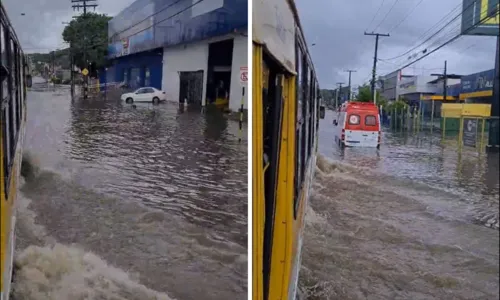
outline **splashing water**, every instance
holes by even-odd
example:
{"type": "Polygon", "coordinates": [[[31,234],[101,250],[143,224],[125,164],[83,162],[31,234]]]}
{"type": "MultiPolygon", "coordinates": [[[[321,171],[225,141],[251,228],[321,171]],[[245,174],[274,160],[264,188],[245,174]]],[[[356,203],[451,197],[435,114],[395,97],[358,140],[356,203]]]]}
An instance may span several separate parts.
{"type": "Polygon", "coordinates": [[[499,239],[497,231],[475,224],[456,214],[463,206],[457,203],[456,196],[427,186],[381,175],[362,168],[331,161],[320,155],[317,160],[316,181],[306,217],[302,264],[299,286],[304,299],[337,299],[341,300],[368,299],[498,299],[499,281],[499,239]]]}
{"type": "Polygon", "coordinates": [[[92,299],[134,300],[151,299],[166,300],[171,299],[166,295],[155,292],[134,281],[124,272],[111,266],[95,255],[78,248],[55,244],[56,245],[43,247],[35,246],[30,246],[21,252],[16,259],[16,268],[13,299],[73,299],[77,300],[92,299]]]}
{"type": "MultiPolygon", "coordinates": [[[[92,299],[117,300],[153,299],[158,300],[168,300],[172,299],[164,293],[160,293],[150,289],[141,284],[127,272],[111,266],[98,256],[75,245],[70,246],[57,243],[44,227],[36,223],[36,214],[29,208],[32,200],[26,197],[20,191],[18,199],[18,217],[16,229],[16,251],[14,269],[13,289],[11,295],[14,300],[88,300],[92,299]]],[[[26,181],[35,180],[39,170],[36,158],[32,154],[27,154],[23,157],[21,185],[26,181]]]]}

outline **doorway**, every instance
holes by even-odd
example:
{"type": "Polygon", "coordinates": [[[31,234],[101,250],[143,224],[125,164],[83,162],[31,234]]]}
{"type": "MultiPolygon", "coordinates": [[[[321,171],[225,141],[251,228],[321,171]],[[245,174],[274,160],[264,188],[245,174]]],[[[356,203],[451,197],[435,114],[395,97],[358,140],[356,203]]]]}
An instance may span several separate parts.
{"type": "Polygon", "coordinates": [[[229,105],[229,98],[231,82],[231,76],[232,60],[234,41],[233,39],[226,40],[209,44],[209,46],[207,76],[207,90],[206,94],[207,104],[214,104],[223,108],[227,108],[229,105]]]}
{"type": "Polygon", "coordinates": [[[179,103],[183,103],[186,101],[188,105],[200,106],[202,105],[203,85],[203,79],[204,73],[203,69],[198,71],[186,72],[179,72],[180,83],[179,98],[179,103]]]}

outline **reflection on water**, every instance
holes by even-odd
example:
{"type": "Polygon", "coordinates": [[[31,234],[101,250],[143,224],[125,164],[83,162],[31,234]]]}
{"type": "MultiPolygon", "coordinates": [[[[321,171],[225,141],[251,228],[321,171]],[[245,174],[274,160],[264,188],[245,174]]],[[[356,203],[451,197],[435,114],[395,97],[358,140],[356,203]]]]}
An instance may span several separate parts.
{"type": "Polygon", "coordinates": [[[70,100],[67,94],[30,93],[28,104],[27,150],[36,157],[42,170],[40,177],[24,186],[23,192],[31,200],[30,208],[38,215],[37,219],[58,242],[68,244],[75,243],[103,257],[107,262],[137,274],[142,284],[180,299],[246,299],[247,150],[246,137],[238,144],[238,123],[229,121],[220,114],[209,112],[202,115],[198,109],[180,108],[175,104],[168,103],[155,106],[151,104],[138,104],[134,107],[114,100],[70,100]]]}
{"type": "Polygon", "coordinates": [[[319,151],[314,188],[307,212],[299,286],[304,300],[331,299],[338,300],[387,299],[437,300],[448,299],[466,300],[475,299],[499,299],[499,237],[498,232],[499,190],[498,155],[481,153],[465,148],[460,152],[453,141],[448,140],[441,144],[440,136],[418,135],[384,132],[381,150],[354,148],[339,149],[333,141],[332,116],[328,111],[326,119],[320,121],[319,151]]]}
{"type": "MultiPolygon", "coordinates": [[[[341,149],[334,144],[333,137],[332,112],[328,111],[326,118],[320,122],[319,152],[333,159],[339,160],[352,165],[369,169],[399,179],[422,183],[448,192],[475,205],[498,206],[498,197],[500,188],[499,179],[499,155],[484,152],[479,152],[475,149],[464,147],[460,152],[454,137],[448,137],[446,141],[442,142],[439,133],[432,136],[424,133],[417,134],[397,132],[393,132],[387,129],[383,132],[381,150],[366,148],[351,148],[341,149]]],[[[469,209],[476,210],[475,206],[469,209]]]]}

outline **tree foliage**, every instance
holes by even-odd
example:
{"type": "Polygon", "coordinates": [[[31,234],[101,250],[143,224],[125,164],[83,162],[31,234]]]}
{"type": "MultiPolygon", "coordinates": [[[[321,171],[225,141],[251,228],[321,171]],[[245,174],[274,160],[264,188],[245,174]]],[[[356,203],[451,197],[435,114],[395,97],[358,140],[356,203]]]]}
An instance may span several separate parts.
{"type": "Polygon", "coordinates": [[[75,60],[75,65],[82,69],[88,66],[85,59],[97,68],[104,66],[107,52],[107,33],[108,21],[112,18],[104,14],[88,13],[85,15],[80,15],[68,24],[63,31],[62,36],[64,41],[70,44],[70,50],[75,60]]]}
{"type": "MultiPolygon", "coordinates": [[[[373,100],[372,94],[371,91],[371,87],[368,85],[359,86],[358,93],[355,100],[361,102],[372,102],[373,100]]],[[[377,99],[377,105],[381,105],[383,106],[387,104],[387,99],[381,95],[379,91],[376,91],[377,99]]]]}
{"type": "Polygon", "coordinates": [[[50,66],[54,63],[55,66],[60,66],[64,69],[70,69],[69,48],[65,49],[60,49],[46,53],[35,53],[27,54],[32,60],[34,63],[34,70],[31,70],[37,73],[43,73],[44,69],[44,62],[50,66]]]}

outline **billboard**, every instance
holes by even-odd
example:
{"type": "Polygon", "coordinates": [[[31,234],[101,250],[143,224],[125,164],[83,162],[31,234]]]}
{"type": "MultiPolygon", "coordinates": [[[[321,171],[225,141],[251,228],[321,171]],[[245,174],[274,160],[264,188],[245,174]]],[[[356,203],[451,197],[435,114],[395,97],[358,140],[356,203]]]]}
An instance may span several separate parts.
{"type": "Polygon", "coordinates": [[[471,93],[475,92],[488,91],[493,89],[494,75],[494,69],[486,71],[480,72],[462,77],[461,82],[461,94],[471,93]]]}
{"type": "Polygon", "coordinates": [[[498,36],[500,32],[499,27],[499,17],[498,13],[499,7],[499,0],[463,0],[461,28],[461,34],[466,35],[475,35],[498,36]]]}

